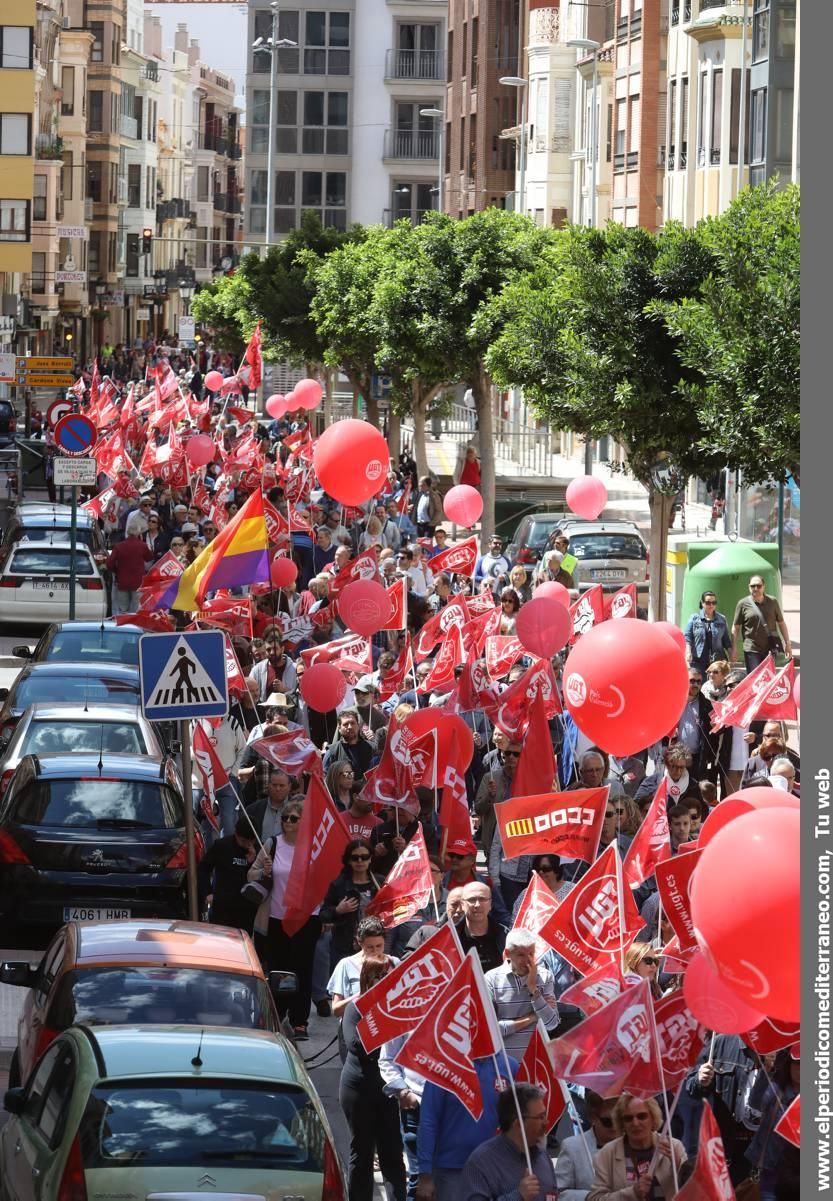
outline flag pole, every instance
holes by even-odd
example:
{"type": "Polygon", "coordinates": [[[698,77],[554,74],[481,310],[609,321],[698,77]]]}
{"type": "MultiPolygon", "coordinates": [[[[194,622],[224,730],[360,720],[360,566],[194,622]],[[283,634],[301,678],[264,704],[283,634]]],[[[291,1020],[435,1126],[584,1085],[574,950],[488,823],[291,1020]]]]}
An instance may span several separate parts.
{"type": "Polygon", "coordinates": [[[558,1081],[569,1114],[574,1127],[579,1135],[588,1159],[591,1171],[595,1171],[595,1166],[593,1156],[586,1138],[586,1134],[582,1125],[571,1094],[564,1081],[560,1079],[558,1081]]]}
{"type": "MultiPolygon", "coordinates": [[[[670,1141],[671,1137],[670,1129],[671,1122],[676,1111],[677,1106],[681,1093],[684,1081],[681,1081],[676,1090],[673,1102],[669,1111],[666,1099],[666,1121],[663,1127],[662,1134],[667,1133],[670,1141]]],[[[679,1189],[677,1181],[677,1175],[676,1160],[673,1149],[673,1145],[671,1145],[671,1154],[670,1156],[675,1186],[675,1194],[679,1189]]],[[[652,1177],[659,1157],[659,1151],[656,1149],[650,1164],[649,1172],[652,1177]]]]}
{"type": "MultiPolygon", "coordinates": [[[[663,1105],[666,1116],[666,1127],[670,1141],[671,1135],[671,1119],[672,1115],[668,1105],[667,1092],[662,1056],[657,1027],[652,1013],[651,1023],[654,1043],[657,1057],[663,1105]]],[[[674,1186],[675,1197],[679,1189],[678,1172],[674,1150],[672,1143],[670,1156],[674,1186]]],[[[674,1103],[674,1109],[681,1089],[681,1084],[677,1090],[674,1103]]]]}
{"type": "MultiPolygon", "coordinates": [[[[519,1124],[527,1166],[529,1174],[533,1175],[530,1150],[524,1124],[524,1119],[521,1110],[514,1079],[513,1079],[504,1040],[501,1033],[500,1038],[500,1047],[506,1067],[510,1088],[512,1092],[519,1124]]],[[[495,1065],[497,1071],[497,1061],[494,1055],[495,1065]]]]}
{"type": "Polygon", "coordinates": [[[615,865],[619,927],[620,961],[622,976],[626,974],[625,959],[624,927],[625,925],[622,864],[619,853],[618,842],[615,838],[613,844],[615,865]]]}
{"type": "Polygon", "coordinates": [[[712,1031],[710,1042],[708,1060],[707,1058],[707,1063],[710,1067],[713,1063],[714,1052],[716,1037],[716,1031],[712,1031]]]}

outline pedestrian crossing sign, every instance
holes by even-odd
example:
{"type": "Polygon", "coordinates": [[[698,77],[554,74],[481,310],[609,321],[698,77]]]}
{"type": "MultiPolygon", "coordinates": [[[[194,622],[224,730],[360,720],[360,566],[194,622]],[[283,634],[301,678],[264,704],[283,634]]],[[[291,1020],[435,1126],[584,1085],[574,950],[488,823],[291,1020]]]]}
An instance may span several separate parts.
{"type": "Polygon", "coordinates": [[[193,632],[146,634],[139,640],[139,658],[143,712],[149,720],[182,720],[202,717],[225,716],[228,711],[228,695],[225,650],[225,636],[221,630],[193,632]]]}

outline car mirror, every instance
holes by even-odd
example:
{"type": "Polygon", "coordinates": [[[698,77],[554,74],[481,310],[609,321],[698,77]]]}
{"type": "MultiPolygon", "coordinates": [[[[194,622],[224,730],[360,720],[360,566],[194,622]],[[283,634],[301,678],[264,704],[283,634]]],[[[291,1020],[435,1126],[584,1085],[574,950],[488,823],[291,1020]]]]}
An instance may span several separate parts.
{"type": "Polygon", "coordinates": [[[268,977],[268,982],[270,990],[274,996],[286,999],[297,994],[297,977],[295,973],[291,971],[281,970],[274,970],[269,972],[268,977]]]}
{"type": "Polygon", "coordinates": [[[25,961],[7,961],[0,964],[0,982],[7,985],[27,987],[32,986],[34,979],[37,974],[37,968],[25,961]]]}
{"type": "Polygon", "coordinates": [[[12,648],[12,655],[15,657],[27,659],[32,658],[32,650],[26,645],[21,645],[12,648]]]}
{"type": "Polygon", "coordinates": [[[15,1115],[19,1115],[23,1112],[25,1091],[23,1087],[18,1087],[7,1090],[4,1095],[3,1108],[9,1113],[15,1115]]]}

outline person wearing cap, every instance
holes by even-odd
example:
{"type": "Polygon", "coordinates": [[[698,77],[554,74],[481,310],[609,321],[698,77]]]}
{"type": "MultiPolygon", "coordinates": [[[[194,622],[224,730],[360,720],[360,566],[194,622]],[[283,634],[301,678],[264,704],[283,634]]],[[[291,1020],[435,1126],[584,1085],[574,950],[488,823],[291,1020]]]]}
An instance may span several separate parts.
{"type": "Polygon", "coordinates": [[[478,584],[485,580],[490,580],[493,593],[496,590],[502,577],[508,577],[511,565],[503,551],[504,541],[499,535],[492,535],[489,541],[489,549],[487,553],[478,557],[475,569],[474,580],[478,584]]]}
{"type": "Polygon", "coordinates": [[[124,527],[124,534],[126,538],[138,534],[142,536],[148,531],[148,517],[154,506],[154,497],[147,493],[140,496],[137,507],[127,512],[124,527]]]}
{"type": "Polygon", "coordinates": [[[372,734],[387,727],[388,717],[376,704],[379,694],[379,686],[374,674],[365,674],[354,684],[355,706],[358,711],[362,728],[372,734]]]}

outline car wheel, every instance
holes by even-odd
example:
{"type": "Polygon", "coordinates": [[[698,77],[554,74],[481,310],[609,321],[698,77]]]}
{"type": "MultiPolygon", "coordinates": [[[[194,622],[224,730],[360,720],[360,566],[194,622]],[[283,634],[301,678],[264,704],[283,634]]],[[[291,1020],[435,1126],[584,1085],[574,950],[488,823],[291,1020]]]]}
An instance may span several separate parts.
{"type": "Polygon", "coordinates": [[[13,1054],[9,1069],[8,1080],[8,1085],[9,1089],[20,1087],[21,1083],[20,1074],[19,1050],[16,1048],[13,1054]]]}

